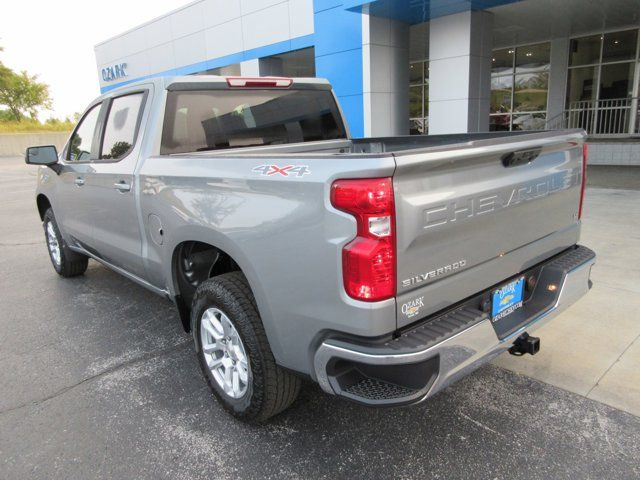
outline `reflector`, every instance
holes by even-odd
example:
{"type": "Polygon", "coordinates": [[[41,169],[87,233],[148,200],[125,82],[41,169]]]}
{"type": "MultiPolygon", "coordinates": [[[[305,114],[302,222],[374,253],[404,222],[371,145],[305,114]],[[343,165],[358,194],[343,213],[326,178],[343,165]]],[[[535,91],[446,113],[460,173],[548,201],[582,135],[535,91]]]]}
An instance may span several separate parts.
{"type": "Polygon", "coordinates": [[[583,206],[586,186],[587,170],[588,146],[585,142],[583,145],[582,168],[582,179],[580,199],[579,203],[579,207],[578,218],[581,219],[583,211],[583,206]]]}

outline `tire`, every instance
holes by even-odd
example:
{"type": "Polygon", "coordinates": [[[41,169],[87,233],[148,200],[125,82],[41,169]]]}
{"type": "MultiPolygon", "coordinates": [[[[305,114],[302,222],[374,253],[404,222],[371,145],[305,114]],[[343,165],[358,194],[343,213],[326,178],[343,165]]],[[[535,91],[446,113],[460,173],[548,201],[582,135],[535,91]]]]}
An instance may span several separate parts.
{"type": "Polygon", "coordinates": [[[61,276],[67,278],[81,275],[86,271],[88,264],[88,257],[73,251],[69,248],[61,234],[52,209],[48,208],[44,214],[43,223],[45,238],[50,259],[55,271],[61,276]]]}
{"type": "MultiPolygon", "coordinates": [[[[199,364],[213,393],[226,410],[239,419],[250,422],[263,422],[288,408],[296,399],[300,391],[301,379],[276,365],[253,295],[244,275],[240,272],[231,272],[207,280],[198,286],[192,302],[191,323],[199,364]],[[224,362],[227,356],[234,358],[231,372],[235,368],[238,373],[238,389],[225,390],[220,378],[228,378],[222,373],[221,366],[210,367],[217,363],[224,362]],[[218,319],[220,324],[216,330],[218,337],[221,333],[220,326],[224,327],[225,316],[238,335],[239,340],[234,339],[232,328],[226,328],[224,335],[231,331],[230,336],[224,337],[231,340],[221,350],[205,354],[203,347],[204,341],[208,351],[221,346],[210,332],[218,319]],[[243,391],[243,373],[246,369],[246,385],[243,391]],[[225,347],[231,353],[222,354],[225,347]]],[[[235,379],[233,372],[229,378],[235,379]]]]}

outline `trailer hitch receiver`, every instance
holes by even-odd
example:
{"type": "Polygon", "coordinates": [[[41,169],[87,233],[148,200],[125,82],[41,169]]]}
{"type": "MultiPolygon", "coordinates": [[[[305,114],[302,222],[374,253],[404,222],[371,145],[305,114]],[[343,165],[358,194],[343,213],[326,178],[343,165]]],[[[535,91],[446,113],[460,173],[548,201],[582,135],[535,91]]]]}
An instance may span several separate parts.
{"type": "Polygon", "coordinates": [[[529,354],[534,355],[540,350],[540,340],[538,337],[534,337],[525,332],[517,338],[513,345],[509,350],[509,353],[516,356],[521,356],[525,354],[529,354]]]}

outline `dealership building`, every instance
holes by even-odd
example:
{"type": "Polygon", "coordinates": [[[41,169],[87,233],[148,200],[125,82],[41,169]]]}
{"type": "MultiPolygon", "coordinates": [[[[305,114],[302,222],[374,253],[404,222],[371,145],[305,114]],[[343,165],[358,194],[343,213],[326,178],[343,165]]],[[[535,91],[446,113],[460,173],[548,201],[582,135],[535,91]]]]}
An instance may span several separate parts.
{"type": "Polygon", "coordinates": [[[638,100],[640,76],[640,0],[198,0],[96,45],[95,52],[101,91],[107,91],[130,82],[161,75],[321,76],[330,80],[346,116],[353,136],[375,136],[579,128],[584,128],[589,134],[591,164],[640,165],[640,113],[638,100]]]}

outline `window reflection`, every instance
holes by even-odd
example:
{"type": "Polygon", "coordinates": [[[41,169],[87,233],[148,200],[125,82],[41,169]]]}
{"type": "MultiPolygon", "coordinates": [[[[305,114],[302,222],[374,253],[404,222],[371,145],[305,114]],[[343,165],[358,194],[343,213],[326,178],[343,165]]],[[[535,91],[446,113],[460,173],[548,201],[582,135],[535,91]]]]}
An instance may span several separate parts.
{"type": "Polygon", "coordinates": [[[534,45],[516,48],[516,73],[527,73],[541,71],[548,71],[550,68],[550,43],[545,43],[534,45]]]}
{"type": "Polygon", "coordinates": [[[492,57],[492,65],[490,119],[490,131],[500,131],[531,129],[543,129],[546,116],[550,63],[550,42],[525,46],[502,49],[494,51],[492,57]],[[533,112],[529,115],[514,115],[519,112],[533,112]]]}
{"type": "Polygon", "coordinates": [[[68,160],[73,161],[89,161],[94,147],[94,142],[95,132],[101,104],[93,107],[83,118],[74,132],[70,141],[69,148],[68,160]]]}
{"type": "Polygon", "coordinates": [[[514,48],[510,49],[503,49],[494,51],[492,57],[492,74],[502,75],[511,73],[513,68],[514,55],[515,49],[514,48]]]}
{"type": "Polygon", "coordinates": [[[129,152],[133,145],[135,137],[138,120],[143,98],[143,93],[137,93],[114,98],[111,104],[106,122],[102,151],[100,158],[107,160],[117,160],[123,157],[129,152]]]}
{"type": "Polygon", "coordinates": [[[546,110],[547,102],[548,86],[549,76],[548,72],[533,73],[515,76],[515,83],[513,105],[513,110],[517,112],[542,111],[546,110]]]}
{"type": "Polygon", "coordinates": [[[409,66],[409,77],[410,83],[409,96],[410,135],[428,133],[429,84],[429,78],[428,61],[420,61],[418,62],[412,62],[409,66]]]}
{"type": "Polygon", "coordinates": [[[501,77],[492,77],[491,82],[491,113],[498,113],[511,112],[512,102],[513,78],[512,76],[503,76],[501,77]]]}

